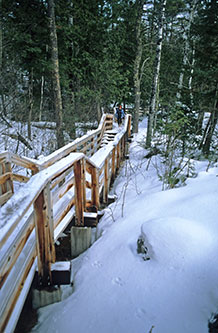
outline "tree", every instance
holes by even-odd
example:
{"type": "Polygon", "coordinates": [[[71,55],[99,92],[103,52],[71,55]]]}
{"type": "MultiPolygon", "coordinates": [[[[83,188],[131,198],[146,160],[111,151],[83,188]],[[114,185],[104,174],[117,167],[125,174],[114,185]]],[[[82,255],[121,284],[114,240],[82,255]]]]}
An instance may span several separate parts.
{"type": "Polygon", "coordinates": [[[160,69],[161,57],[162,48],[163,32],[163,27],[165,12],[166,4],[166,0],[162,0],[161,5],[159,21],[159,25],[158,38],[156,49],[156,53],[154,65],[154,69],[152,87],[150,102],[149,110],[148,123],[147,130],[146,143],[146,147],[150,147],[153,134],[155,117],[158,92],[158,86],[160,69]]]}
{"type": "Polygon", "coordinates": [[[63,126],[62,101],[60,84],[59,69],[58,48],[56,28],[55,20],[55,16],[54,1],[52,0],[48,0],[48,13],[50,33],[51,50],[52,70],[52,87],[54,99],[54,107],[56,118],[56,128],[57,144],[58,148],[62,147],[64,144],[63,126]]]}
{"type": "Polygon", "coordinates": [[[192,32],[195,39],[196,53],[195,74],[193,78],[193,85],[195,88],[195,98],[201,106],[203,110],[209,112],[210,116],[207,124],[204,130],[200,146],[200,148],[206,157],[210,154],[210,149],[215,128],[218,118],[218,105],[217,101],[218,89],[218,63],[217,65],[218,51],[217,47],[218,41],[218,4],[216,0],[201,2],[198,11],[198,15],[197,15],[194,23],[192,32]]]}
{"type": "Polygon", "coordinates": [[[136,5],[136,29],[135,27],[136,35],[136,54],[134,64],[134,81],[135,101],[134,111],[133,122],[133,132],[136,133],[138,132],[138,125],[139,115],[140,103],[141,87],[140,89],[141,81],[141,74],[140,69],[142,54],[142,37],[141,33],[142,17],[144,2],[143,0],[136,0],[135,7],[136,5]]]}
{"type": "MultiPolygon", "coordinates": [[[[194,0],[191,5],[189,17],[187,26],[185,28],[184,36],[185,42],[183,58],[182,67],[179,78],[178,89],[176,96],[177,97],[177,101],[181,101],[181,93],[183,86],[184,77],[185,69],[186,69],[189,57],[188,56],[190,52],[190,34],[191,26],[193,21],[194,15],[196,8],[197,0],[194,0]]],[[[190,75],[189,83],[189,87],[190,87],[192,79],[191,80],[191,76],[190,75]]]]}

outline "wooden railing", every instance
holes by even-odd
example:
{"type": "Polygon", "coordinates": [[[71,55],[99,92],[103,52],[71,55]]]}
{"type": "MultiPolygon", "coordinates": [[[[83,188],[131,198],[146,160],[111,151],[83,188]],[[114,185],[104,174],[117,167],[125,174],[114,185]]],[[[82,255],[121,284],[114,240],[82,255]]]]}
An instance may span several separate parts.
{"type": "Polygon", "coordinates": [[[24,183],[28,181],[32,174],[34,174],[43,169],[53,164],[62,158],[73,152],[82,152],[88,156],[92,156],[100,147],[102,138],[105,131],[112,129],[113,123],[113,115],[109,114],[104,114],[97,129],[92,131],[88,134],[84,135],[83,137],[79,138],[59,149],[53,153],[40,160],[32,159],[25,157],[20,157],[15,154],[8,152],[0,153],[0,207],[12,196],[15,191],[14,183],[24,183]],[[14,167],[17,171],[13,172],[14,167]]]}
{"type": "MultiPolygon", "coordinates": [[[[104,147],[97,150],[100,146],[100,137],[102,138],[104,132],[98,128],[94,136],[91,134],[82,139],[60,149],[36,165],[27,163],[22,165],[35,173],[4,205],[1,209],[0,218],[0,316],[0,332],[13,332],[37,267],[40,284],[45,286],[52,283],[51,266],[55,261],[55,241],[75,216],[75,226],[84,226],[84,213],[94,207],[98,210],[102,196],[103,203],[107,201],[110,183],[114,178],[121,161],[125,157],[127,139],[130,134],[131,117],[127,115],[123,129],[116,135],[114,140],[104,147]],[[83,145],[82,150],[90,153],[90,157],[81,152],[73,152],[83,145]],[[85,150],[85,142],[89,148],[85,150]]],[[[7,165],[4,175],[9,173],[10,177],[4,181],[1,177],[1,185],[5,185],[7,192],[13,192],[12,173],[9,163],[14,162],[9,160],[7,153],[5,153],[3,164],[7,165]]],[[[104,120],[104,128],[107,128],[107,124],[104,120]]],[[[18,158],[17,162],[22,163],[18,158]]]]}

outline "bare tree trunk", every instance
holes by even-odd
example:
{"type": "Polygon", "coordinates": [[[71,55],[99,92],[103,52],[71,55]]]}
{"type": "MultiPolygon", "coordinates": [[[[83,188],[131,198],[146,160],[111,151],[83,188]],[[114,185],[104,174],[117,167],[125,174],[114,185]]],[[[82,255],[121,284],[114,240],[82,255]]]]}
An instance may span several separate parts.
{"type": "Polygon", "coordinates": [[[192,5],[188,23],[186,30],[184,33],[185,45],[183,59],[182,69],[180,73],[178,86],[178,90],[176,95],[177,101],[180,101],[181,99],[181,92],[183,87],[183,83],[184,79],[185,69],[187,65],[188,61],[188,55],[190,47],[189,42],[189,38],[191,25],[193,20],[194,14],[196,8],[197,0],[194,0],[192,5]]]}
{"type": "Polygon", "coordinates": [[[161,60],[162,45],[163,35],[163,25],[165,16],[165,12],[166,4],[167,0],[162,0],[162,6],[160,14],[159,26],[158,39],[156,49],[156,54],[154,66],[154,70],[152,88],[150,101],[149,112],[147,129],[146,146],[146,147],[150,147],[153,134],[154,122],[156,110],[156,104],[158,88],[159,77],[161,60]]]}
{"type": "Polygon", "coordinates": [[[191,70],[189,79],[189,83],[190,99],[191,107],[193,108],[194,103],[192,89],[192,82],[194,70],[195,60],[195,46],[193,46],[192,55],[192,59],[191,70]]]}
{"type": "Polygon", "coordinates": [[[213,134],[218,120],[218,101],[217,97],[218,93],[218,85],[217,85],[215,93],[214,106],[207,124],[200,147],[200,150],[201,148],[203,153],[206,157],[209,154],[210,150],[211,143],[213,134]]]}
{"type": "Polygon", "coordinates": [[[59,68],[58,49],[57,36],[55,20],[55,15],[54,0],[48,0],[48,11],[50,31],[51,52],[52,66],[52,82],[54,98],[54,104],[56,119],[56,130],[57,144],[58,148],[62,147],[64,145],[63,124],[63,114],[62,101],[60,83],[59,68]]]}
{"type": "Polygon", "coordinates": [[[29,74],[29,106],[28,123],[28,139],[31,140],[31,123],[32,119],[33,103],[33,68],[31,68],[31,70],[29,74]]]}
{"type": "Polygon", "coordinates": [[[100,122],[102,114],[101,111],[101,104],[99,100],[97,100],[96,103],[97,112],[97,116],[98,124],[100,122]]]}
{"type": "MultiPolygon", "coordinates": [[[[0,76],[2,71],[3,53],[3,40],[2,25],[2,18],[0,14],[0,76]]],[[[0,0],[0,13],[2,13],[2,0],[0,0]]]]}
{"type": "Polygon", "coordinates": [[[151,18],[151,22],[150,35],[150,45],[152,50],[152,46],[154,34],[154,29],[155,31],[154,26],[155,26],[154,21],[155,14],[156,8],[156,0],[154,0],[153,3],[153,14],[151,18]]]}
{"type": "Polygon", "coordinates": [[[44,94],[44,77],[42,74],[41,83],[41,92],[40,101],[39,116],[39,121],[41,121],[42,117],[43,104],[44,94]]]}
{"type": "Polygon", "coordinates": [[[138,124],[139,116],[140,102],[141,92],[140,83],[141,85],[140,67],[142,55],[142,43],[141,28],[141,24],[143,9],[144,1],[142,0],[136,0],[137,19],[136,22],[136,39],[137,47],[135,60],[134,65],[134,80],[135,100],[134,112],[133,123],[133,131],[134,133],[138,133],[138,124]]]}

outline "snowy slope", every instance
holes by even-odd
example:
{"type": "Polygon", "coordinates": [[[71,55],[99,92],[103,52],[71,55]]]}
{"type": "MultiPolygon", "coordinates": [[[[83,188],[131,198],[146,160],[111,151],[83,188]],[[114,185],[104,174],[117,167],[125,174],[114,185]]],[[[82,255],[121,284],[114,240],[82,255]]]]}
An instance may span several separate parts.
{"type": "Polygon", "coordinates": [[[99,238],[88,251],[72,262],[74,269],[74,290],[72,294],[61,302],[46,307],[39,310],[39,323],[32,332],[114,333],[208,333],[208,321],[212,313],[217,311],[218,307],[218,179],[218,167],[213,167],[206,172],[207,162],[196,162],[196,168],[199,172],[197,178],[189,179],[186,186],[166,191],[161,191],[161,184],[152,165],[146,170],[147,160],[142,157],[146,154],[136,142],[143,137],[145,125],[142,123],[139,134],[131,145],[130,155],[114,185],[113,192],[118,196],[118,200],[107,208],[105,214],[98,227],[98,234],[99,238]],[[143,260],[143,255],[137,253],[137,239],[142,234],[145,240],[150,260],[143,260]]]}

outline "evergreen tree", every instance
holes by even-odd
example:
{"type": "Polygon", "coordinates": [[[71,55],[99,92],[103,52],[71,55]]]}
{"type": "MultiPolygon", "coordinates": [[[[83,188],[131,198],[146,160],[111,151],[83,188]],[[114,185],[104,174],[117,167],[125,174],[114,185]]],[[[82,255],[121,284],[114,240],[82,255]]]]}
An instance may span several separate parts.
{"type": "Polygon", "coordinates": [[[193,29],[196,48],[196,61],[193,82],[195,90],[194,100],[197,107],[200,105],[203,110],[210,113],[210,115],[207,126],[205,128],[200,146],[204,154],[208,155],[210,150],[213,134],[217,123],[218,115],[218,65],[217,61],[218,57],[218,4],[216,0],[201,1],[193,29]]]}

